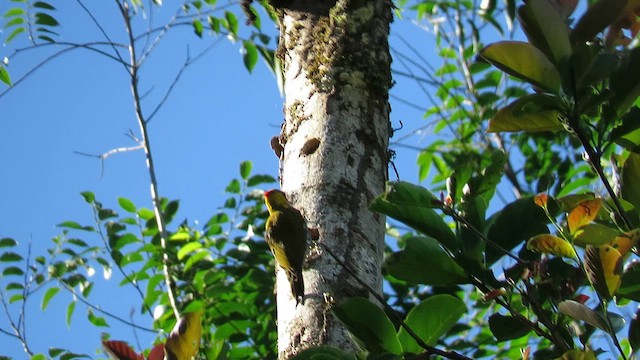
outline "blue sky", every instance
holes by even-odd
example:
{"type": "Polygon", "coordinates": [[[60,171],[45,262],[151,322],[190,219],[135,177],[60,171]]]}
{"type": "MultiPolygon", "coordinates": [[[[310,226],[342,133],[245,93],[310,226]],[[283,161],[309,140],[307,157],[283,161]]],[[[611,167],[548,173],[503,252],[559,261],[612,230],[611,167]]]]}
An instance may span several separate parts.
{"type": "MultiPolygon", "coordinates": [[[[44,254],[53,237],[63,232],[56,224],[69,220],[92,225],[92,212],[80,195],[80,191],[91,190],[106,207],[117,208],[117,196],[129,198],[140,207],[151,207],[148,178],[143,153],[139,151],[115,155],[105,160],[103,173],[99,160],[75,153],[100,154],[114,148],[136,145],[125,134],[130,130],[138,134],[127,75],[120,64],[87,51],[76,50],[52,61],[0,98],[0,165],[3,169],[0,190],[0,237],[16,238],[24,255],[30,242],[33,256],[44,254]]],[[[278,134],[282,118],[282,101],[274,78],[261,59],[251,75],[243,67],[239,44],[222,39],[207,55],[187,69],[162,109],[150,124],[150,135],[155,156],[160,194],[166,198],[182,200],[178,219],[188,218],[191,223],[207,220],[225,200],[224,188],[232,178],[237,177],[240,161],[252,160],[254,172],[277,176],[277,160],[269,146],[269,138],[278,134]]],[[[100,346],[100,331],[87,322],[85,309],[78,304],[70,329],[64,323],[66,306],[72,295],[61,291],[44,313],[39,309],[42,292],[33,297],[26,305],[26,323],[28,340],[34,352],[46,352],[49,347],[61,347],[80,353],[94,354],[100,346]]],[[[173,28],[141,71],[141,90],[149,94],[143,99],[147,115],[154,108],[185,60],[188,52],[193,56],[216,41],[216,36],[195,37],[190,27],[173,28]]],[[[78,42],[105,40],[76,1],[56,2],[59,40],[78,42]]],[[[90,298],[100,306],[125,318],[138,309],[138,297],[117,286],[119,278],[115,275],[112,281],[98,283],[90,298]]],[[[115,42],[125,42],[125,32],[113,1],[85,2],[115,42]]],[[[11,58],[8,69],[14,81],[59,47],[20,52],[11,58]]],[[[398,102],[392,102],[392,120],[395,128],[403,120],[404,128],[396,135],[401,136],[425,124],[420,111],[398,102]]],[[[432,37],[405,20],[396,19],[392,30],[412,40],[413,45],[427,56],[434,50],[432,37]]],[[[402,180],[417,181],[416,151],[397,148],[396,164],[402,180]]],[[[414,102],[426,102],[425,98],[409,81],[397,79],[393,94],[414,102]]],[[[0,334],[0,354],[20,359],[26,357],[19,342],[0,334]]],[[[117,339],[133,339],[131,328],[110,320],[111,327],[103,329],[117,339]]],[[[175,5],[166,3],[154,13],[154,24],[161,24],[176,11],[175,5]]],[[[30,45],[24,36],[0,48],[0,58],[11,55],[14,49],[30,45]]],[[[153,335],[138,332],[143,347],[149,347],[153,335]]],[[[0,0],[0,15],[16,3],[0,0]]],[[[429,139],[415,136],[404,143],[417,145],[429,139]]],[[[150,318],[136,316],[135,322],[150,327],[150,318]]],[[[275,34],[275,26],[265,21],[263,26],[266,32],[275,34]]],[[[8,330],[6,315],[0,315],[0,329],[8,330]]],[[[19,308],[13,306],[8,309],[14,317],[19,308]]],[[[399,38],[392,36],[391,41],[399,46],[399,38]]]]}

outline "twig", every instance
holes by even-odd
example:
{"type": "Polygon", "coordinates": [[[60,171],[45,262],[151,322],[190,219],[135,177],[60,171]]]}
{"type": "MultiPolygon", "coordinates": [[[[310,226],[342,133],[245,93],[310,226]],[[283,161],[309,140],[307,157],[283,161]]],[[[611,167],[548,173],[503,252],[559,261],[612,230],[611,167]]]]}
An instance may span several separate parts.
{"type": "Polygon", "coordinates": [[[442,206],[442,209],[445,214],[450,216],[456,221],[462,224],[487,244],[502,252],[520,264],[528,264],[529,262],[521,259],[517,256],[493,241],[488,238],[481,232],[477,229],[464,218],[457,213],[454,209],[442,206]]]}
{"type": "Polygon", "coordinates": [[[385,299],[374,290],[367,284],[359,278],[357,274],[333,253],[327,246],[319,242],[315,242],[318,244],[344,269],[379,302],[384,306],[388,313],[390,313],[407,332],[417,343],[421,347],[429,354],[438,355],[449,359],[460,360],[473,360],[454,351],[445,351],[426,344],[396,313],[394,309],[386,303],[385,299]]]}
{"type": "Polygon", "coordinates": [[[112,40],[108,34],[100,24],[91,11],[88,10],[81,0],[75,0],[82,8],[87,14],[98,28],[102,34],[106,39],[108,44],[112,47],[120,63],[124,64],[126,69],[126,61],[122,57],[118,50],[115,46],[115,44],[112,40]]]}
{"type": "Polygon", "coordinates": [[[607,301],[603,300],[598,293],[598,297],[600,298],[600,302],[607,325],[609,334],[613,340],[615,346],[619,352],[623,360],[628,360],[621,346],[616,334],[614,330],[613,324],[610,317],[609,318],[609,313],[607,307],[607,301]]]}
{"type": "Polygon", "coordinates": [[[49,62],[69,51],[73,50],[79,47],[84,47],[83,45],[79,44],[74,47],[70,47],[59,51],[51,55],[42,61],[26,72],[26,74],[14,81],[11,86],[5,89],[4,91],[0,92],[0,99],[10,91],[20,84],[28,77],[49,62]]]}
{"type": "Polygon", "coordinates": [[[591,144],[579,122],[578,117],[571,115],[568,119],[568,124],[574,132],[584,148],[591,166],[599,177],[613,202],[620,217],[628,230],[633,228],[631,223],[627,216],[623,206],[620,202],[618,197],[609,182],[602,167],[600,154],[598,154],[591,144]]]}
{"type": "Polygon", "coordinates": [[[29,274],[30,272],[29,265],[31,258],[31,238],[27,247],[27,254],[25,262],[23,282],[24,286],[22,292],[23,299],[21,303],[21,309],[19,317],[18,326],[21,327],[22,337],[22,341],[24,341],[26,347],[27,342],[26,321],[26,303],[28,296],[29,286],[30,288],[29,274]]]}
{"type": "Polygon", "coordinates": [[[162,98],[155,108],[147,118],[146,120],[147,124],[149,123],[164,104],[173,90],[175,86],[178,82],[185,69],[200,59],[215,46],[217,45],[222,38],[218,38],[209,46],[201,52],[195,57],[191,58],[187,50],[187,56],[185,61],[162,98]]]}
{"type": "MultiPolygon", "coordinates": [[[[25,353],[29,355],[29,357],[33,356],[33,352],[29,348],[23,333],[21,332],[19,324],[16,324],[11,316],[10,311],[9,313],[8,305],[4,296],[4,292],[0,292],[0,302],[1,302],[8,320],[10,326],[14,333],[12,334],[5,330],[1,330],[1,332],[6,334],[11,335],[19,340],[22,346],[25,353]]],[[[23,298],[23,303],[25,300],[23,298]]]]}
{"type": "Polygon", "coordinates": [[[101,308],[91,303],[87,300],[80,294],[79,295],[76,291],[63,281],[60,281],[64,288],[72,294],[79,301],[90,308],[95,310],[103,314],[134,328],[144,331],[152,333],[157,333],[157,331],[153,329],[147,328],[136,324],[116,315],[101,308]]]}
{"type": "Polygon", "coordinates": [[[144,148],[143,144],[131,147],[123,147],[112,149],[104,153],[99,155],[86,153],[78,151],[74,151],[76,154],[84,156],[93,157],[100,159],[101,165],[101,178],[104,173],[104,160],[113,155],[119,153],[134,151],[139,150],[144,148]]]}

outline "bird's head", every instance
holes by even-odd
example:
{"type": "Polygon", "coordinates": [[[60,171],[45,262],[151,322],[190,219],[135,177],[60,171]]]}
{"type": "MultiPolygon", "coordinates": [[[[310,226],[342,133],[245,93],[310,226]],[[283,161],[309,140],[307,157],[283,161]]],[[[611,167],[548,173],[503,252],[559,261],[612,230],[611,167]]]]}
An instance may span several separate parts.
{"type": "Polygon", "coordinates": [[[265,202],[270,213],[275,208],[291,207],[285,195],[282,191],[275,189],[264,192],[265,202]]]}

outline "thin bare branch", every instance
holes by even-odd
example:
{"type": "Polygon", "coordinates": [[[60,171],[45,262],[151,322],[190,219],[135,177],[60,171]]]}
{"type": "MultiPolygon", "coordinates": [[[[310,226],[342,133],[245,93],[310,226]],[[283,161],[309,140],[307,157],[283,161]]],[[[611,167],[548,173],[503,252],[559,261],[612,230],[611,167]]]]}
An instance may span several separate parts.
{"type": "Polygon", "coordinates": [[[118,58],[120,63],[125,64],[126,69],[126,60],[125,62],[118,50],[114,45],[115,43],[101,25],[90,10],[83,4],[81,0],[75,0],[82,8],[87,14],[98,28],[107,41],[111,46],[114,52],[116,57],[118,58]]]}
{"type": "Polygon", "coordinates": [[[193,58],[190,57],[188,49],[187,52],[187,56],[182,66],[178,72],[161,100],[157,105],[150,115],[146,119],[147,124],[149,123],[164,104],[172,92],[186,68],[194,63],[203,57],[207,53],[215,46],[219,43],[222,38],[219,38],[193,58]]]}
{"type": "MultiPolygon", "coordinates": [[[[169,21],[165,25],[160,28],[160,31],[151,44],[147,47],[148,40],[152,31],[150,28],[144,35],[146,37],[145,46],[142,48],[145,49],[139,58],[138,65],[140,66],[144,63],[146,59],[160,42],[160,41],[167,33],[170,28],[172,28],[179,14],[182,10],[179,7],[178,9],[169,21]]],[[[136,42],[136,37],[131,40],[136,42]]]]}
{"type": "MultiPolygon", "coordinates": [[[[9,325],[13,331],[13,334],[5,330],[2,330],[2,333],[5,333],[11,335],[19,340],[22,346],[24,351],[29,357],[33,356],[33,352],[30,349],[27,343],[23,333],[20,328],[20,325],[15,322],[11,315],[7,301],[5,298],[5,293],[0,290],[0,301],[4,309],[4,311],[9,323],[9,325]]],[[[23,303],[24,303],[26,299],[22,299],[23,303]]]]}
{"type": "Polygon", "coordinates": [[[130,74],[131,84],[131,90],[134,102],[135,112],[137,120],[140,130],[141,140],[144,147],[148,171],[150,178],[150,189],[155,215],[160,237],[160,244],[162,249],[163,257],[162,265],[167,294],[173,312],[176,319],[180,319],[180,314],[177,304],[173,284],[169,270],[169,258],[167,252],[167,242],[168,234],[159,194],[152,152],[147,129],[147,123],[143,114],[138,85],[138,70],[140,65],[137,59],[135,43],[129,10],[128,3],[115,0],[119,8],[125,24],[125,28],[129,39],[130,74]]]}
{"type": "MultiPolygon", "coordinates": [[[[67,48],[60,50],[44,59],[33,67],[22,76],[13,82],[12,86],[8,87],[0,93],[0,98],[1,98],[19,85],[25,80],[46,64],[60,56],[70,51],[75,50],[80,48],[94,51],[117,61],[119,60],[108,53],[93,47],[96,45],[105,45],[102,43],[94,43],[80,44],[61,42],[55,45],[69,46],[67,48]]],[[[26,48],[18,49],[14,52],[14,56],[20,52],[47,46],[52,44],[48,43],[46,44],[40,44],[26,48]]]]}
{"type": "Polygon", "coordinates": [[[123,147],[112,149],[104,153],[99,155],[86,153],[78,151],[74,151],[76,154],[84,156],[92,157],[100,159],[101,167],[101,171],[100,176],[102,177],[104,174],[104,163],[106,159],[112,155],[119,153],[134,151],[144,149],[143,145],[139,145],[131,147],[123,147]]]}
{"type": "Polygon", "coordinates": [[[105,310],[98,306],[91,303],[82,296],[82,294],[77,293],[74,289],[64,282],[60,282],[65,290],[69,291],[76,299],[82,303],[90,308],[99,312],[111,318],[134,328],[144,331],[152,333],[157,333],[157,331],[151,328],[143,327],[105,310]]]}

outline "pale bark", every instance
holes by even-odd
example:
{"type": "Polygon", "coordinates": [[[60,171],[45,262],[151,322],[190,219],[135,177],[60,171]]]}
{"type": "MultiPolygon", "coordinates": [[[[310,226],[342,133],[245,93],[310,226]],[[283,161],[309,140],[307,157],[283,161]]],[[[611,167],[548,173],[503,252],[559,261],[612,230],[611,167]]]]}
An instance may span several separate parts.
{"type": "MultiPolygon", "coordinates": [[[[280,137],[284,150],[281,157],[281,184],[290,201],[302,212],[311,226],[319,229],[321,243],[326,245],[357,273],[360,279],[378,292],[382,291],[381,265],[384,246],[385,217],[367,210],[370,201],[384,190],[389,157],[388,144],[390,133],[388,93],[391,82],[388,42],[391,3],[385,0],[333,1],[281,1],[272,2],[278,11],[281,31],[279,55],[284,64],[285,92],[285,120],[280,137]]],[[[347,333],[331,313],[332,307],[349,297],[356,296],[370,297],[368,291],[360,285],[319,246],[308,253],[304,273],[306,292],[304,303],[296,307],[284,271],[279,271],[277,283],[278,333],[279,358],[287,358],[303,349],[318,345],[333,345],[352,352],[356,348],[347,333]]]]}

